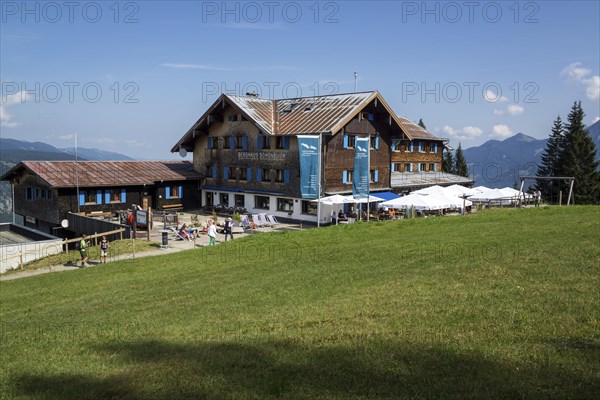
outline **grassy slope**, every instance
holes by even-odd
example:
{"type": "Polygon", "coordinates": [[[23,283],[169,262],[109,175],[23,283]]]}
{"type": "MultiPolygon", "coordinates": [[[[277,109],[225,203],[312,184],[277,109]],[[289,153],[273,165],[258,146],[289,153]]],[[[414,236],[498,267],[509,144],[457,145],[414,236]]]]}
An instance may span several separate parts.
{"type": "Polygon", "coordinates": [[[0,283],[2,337],[0,352],[2,398],[114,398],[131,399],[208,398],[212,399],[319,398],[592,398],[600,389],[599,289],[600,285],[600,207],[575,207],[491,211],[479,215],[351,225],[292,233],[255,235],[211,248],[111,264],[101,267],[0,283]]]}

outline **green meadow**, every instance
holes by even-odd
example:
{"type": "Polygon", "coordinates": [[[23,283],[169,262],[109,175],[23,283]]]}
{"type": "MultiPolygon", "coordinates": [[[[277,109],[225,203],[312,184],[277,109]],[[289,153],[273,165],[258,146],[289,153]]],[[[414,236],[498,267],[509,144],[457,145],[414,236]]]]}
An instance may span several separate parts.
{"type": "Polygon", "coordinates": [[[472,215],[356,224],[292,232],[255,234],[219,245],[161,256],[119,261],[92,268],[43,275],[0,283],[0,399],[477,399],[595,399],[600,391],[600,206],[489,210],[472,215]]]}

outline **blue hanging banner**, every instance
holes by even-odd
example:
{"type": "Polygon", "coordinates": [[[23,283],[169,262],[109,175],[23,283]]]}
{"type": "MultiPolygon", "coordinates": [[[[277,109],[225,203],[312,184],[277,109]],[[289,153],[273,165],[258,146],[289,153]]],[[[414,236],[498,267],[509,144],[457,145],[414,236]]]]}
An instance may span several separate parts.
{"type": "Polygon", "coordinates": [[[355,199],[367,198],[369,194],[370,171],[369,170],[369,156],[370,138],[363,138],[355,137],[355,150],[354,169],[352,179],[352,192],[355,199]]]}
{"type": "Polygon", "coordinates": [[[318,198],[319,182],[319,159],[320,155],[319,150],[319,136],[297,135],[299,152],[300,170],[300,189],[302,198],[313,199],[318,198]]]}

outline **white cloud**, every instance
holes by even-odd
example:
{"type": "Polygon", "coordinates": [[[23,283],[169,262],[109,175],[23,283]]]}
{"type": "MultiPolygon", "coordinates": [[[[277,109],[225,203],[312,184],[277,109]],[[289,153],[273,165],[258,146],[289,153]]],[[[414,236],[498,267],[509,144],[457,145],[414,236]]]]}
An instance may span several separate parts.
{"type": "Polygon", "coordinates": [[[7,128],[14,128],[18,127],[22,125],[22,123],[13,120],[13,116],[7,110],[8,107],[10,107],[27,102],[28,99],[32,97],[31,94],[23,91],[20,91],[15,93],[11,94],[2,95],[1,99],[0,108],[0,127],[7,128]]]}
{"type": "Polygon", "coordinates": [[[568,79],[576,83],[585,87],[586,96],[591,100],[596,100],[600,99],[600,75],[595,75],[591,76],[592,70],[582,67],[580,62],[570,64],[561,71],[561,75],[566,75],[568,79]]]}
{"type": "Polygon", "coordinates": [[[456,129],[451,127],[447,125],[444,125],[441,130],[446,134],[453,138],[463,140],[469,140],[474,138],[480,136],[483,131],[479,127],[467,126],[461,129],[456,129]]]}
{"type": "Polygon", "coordinates": [[[496,93],[488,89],[485,93],[484,96],[484,100],[489,103],[499,103],[508,102],[508,99],[504,96],[500,96],[496,93]]]}
{"type": "Polygon", "coordinates": [[[232,68],[216,66],[202,64],[168,63],[164,63],[160,66],[176,69],[196,69],[203,70],[224,71],[233,71],[232,68]]]}
{"type": "Polygon", "coordinates": [[[600,120],[600,116],[596,116],[592,121],[590,125],[595,123],[599,121],[600,120]]]}
{"type": "Polygon", "coordinates": [[[132,139],[128,139],[125,143],[133,147],[146,147],[148,148],[152,146],[145,141],[143,140],[132,139]]]}
{"type": "Polygon", "coordinates": [[[524,107],[521,106],[516,104],[511,104],[507,106],[507,110],[508,114],[513,115],[518,115],[523,113],[524,111],[524,107]]]}
{"type": "Polygon", "coordinates": [[[447,125],[444,125],[442,128],[442,132],[443,132],[451,136],[453,136],[458,133],[458,131],[451,127],[447,125]]]}
{"type": "Polygon", "coordinates": [[[507,125],[502,124],[498,124],[493,126],[492,131],[492,135],[495,136],[505,138],[513,135],[512,131],[510,129],[507,125]]]}
{"type": "Polygon", "coordinates": [[[505,113],[505,111],[501,110],[495,109],[493,113],[495,114],[493,115],[504,115],[505,113]]]}
{"type": "Polygon", "coordinates": [[[464,127],[462,131],[467,135],[471,137],[475,137],[480,136],[483,131],[480,128],[471,126],[466,126],[468,127],[464,127]]]}
{"type": "Polygon", "coordinates": [[[63,140],[72,140],[76,137],[75,136],[74,134],[65,134],[67,135],[62,135],[58,136],[58,139],[63,140]]]}

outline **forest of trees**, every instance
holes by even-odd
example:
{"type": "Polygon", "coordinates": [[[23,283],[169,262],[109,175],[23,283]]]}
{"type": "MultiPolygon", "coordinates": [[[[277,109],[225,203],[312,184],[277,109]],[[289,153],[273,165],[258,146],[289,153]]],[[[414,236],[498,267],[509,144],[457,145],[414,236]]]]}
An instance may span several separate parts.
{"type": "MultiPolygon", "coordinates": [[[[597,149],[590,135],[585,128],[583,122],[585,115],[580,102],[574,102],[565,124],[559,115],[555,120],[547,144],[541,157],[541,162],[538,166],[537,177],[574,177],[573,200],[576,204],[597,204],[600,200],[600,173],[598,169],[599,163],[596,159],[597,149]]],[[[561,179],[555,180],[537,179],[534,189],[539,190],[544,198],[551,202],[558,202],[561,191],[563,196],[568,195],[569,185],[567,180],[561,179]]]]}

